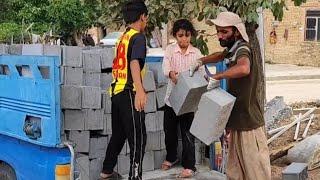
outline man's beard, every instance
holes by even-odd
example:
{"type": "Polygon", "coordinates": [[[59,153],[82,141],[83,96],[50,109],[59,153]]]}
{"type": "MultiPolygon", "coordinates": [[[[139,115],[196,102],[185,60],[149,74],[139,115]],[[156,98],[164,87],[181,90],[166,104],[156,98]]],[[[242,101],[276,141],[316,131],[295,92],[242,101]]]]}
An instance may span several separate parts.
{"type": "Polygon", "coordinates": [[[224,40],[220,39],[219,38],[220,44],[222,47],[226,47],[230,49],[235,43],[236,42],[236,38],[234,34],[234,33],[230,36],[226,38],[228,39],[224,40]]]}

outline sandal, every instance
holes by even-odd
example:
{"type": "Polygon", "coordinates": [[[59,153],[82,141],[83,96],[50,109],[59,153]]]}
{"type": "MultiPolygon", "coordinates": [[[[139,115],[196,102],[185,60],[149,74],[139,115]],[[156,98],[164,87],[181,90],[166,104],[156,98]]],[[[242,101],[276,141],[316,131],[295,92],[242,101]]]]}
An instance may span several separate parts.
{"type": "Polygon", "coordinates": [[[191,178],[195,173],[196,172],[190,169],[185,169],[179,174],[178,178],[191,178]]]}
{"type": "Polygon", "coordinates": [[[171,162],[165,160],[162,165],[161,168],[162,171],[164,171],[168,170],[180,160],[176,159],[175,161],[171,163],[171,162]]]}
{"type": "Polygon", "coordinates": [[[122,177],[119,173],[115,172],[114,172],[111,174],[100,173],[100,180],[115,180],[122,179],[122,177]]]}

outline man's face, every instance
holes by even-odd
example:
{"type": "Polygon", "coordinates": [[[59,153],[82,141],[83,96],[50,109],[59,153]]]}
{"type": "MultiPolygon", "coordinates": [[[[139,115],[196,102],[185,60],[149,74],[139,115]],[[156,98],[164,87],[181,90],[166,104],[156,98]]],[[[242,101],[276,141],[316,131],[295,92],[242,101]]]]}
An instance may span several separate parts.
{"type": "Polygon", "coordinates": [[[142,27],[143,25],[142,29],[145,29],[146,26],[148,21],[148,16],[144,14],[142,16],[141,14],[142,27]]]}
{"type": "Polygon", "coordinates": [[[237,35],[240,34],[236,31],[235,31],[233,27],[222,27],[216,26],[217,33],[220,43],[220,44],[222,47],[226,47],[231,48],[234,44],[236,41],[237,35]]]}

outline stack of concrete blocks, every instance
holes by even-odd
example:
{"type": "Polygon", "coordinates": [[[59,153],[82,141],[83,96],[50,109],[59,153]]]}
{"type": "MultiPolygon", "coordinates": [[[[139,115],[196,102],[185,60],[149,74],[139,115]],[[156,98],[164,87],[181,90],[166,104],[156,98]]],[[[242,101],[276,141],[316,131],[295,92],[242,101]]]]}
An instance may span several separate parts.
{"type": "Polygon", "coordinates": [[[227,123],[235,102],[236,98],[231,95],[220,88],[216,88],[212,90],[203,94],[199,103],[199,110],[195,113],[195,117],[190,130],[191,133],[207,145],[212,144],[214,140],[215,140],[222,135],[227,123]]]}

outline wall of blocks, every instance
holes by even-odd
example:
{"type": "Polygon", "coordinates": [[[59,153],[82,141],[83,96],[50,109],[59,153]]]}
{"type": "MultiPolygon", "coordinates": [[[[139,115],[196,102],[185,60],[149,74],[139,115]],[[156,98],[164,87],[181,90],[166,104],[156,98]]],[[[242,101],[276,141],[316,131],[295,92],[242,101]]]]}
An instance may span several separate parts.
{"type": "MultiPolygon", "coordinates": [[[[0,54],[23,55],[42,55],[59,56],[61,60],[61,65],[60,69],[61,77],[61,101],[62,127],[61,136],[63,140],[69,140],[76,143],[75,150],[77,154],[76,159],[76,166],[81,175],[82,180],[97,180],[101,171],[106,149],[109,141],[112,135],[111,122],[111,99],[108,92],[109,85],[112,81],[112,74],[101,73],[101,68],[111,68],[113,63],[114,48],[90,47],[53,46],[38,44],[34,45],[0,45],[0,54]]],[[[143,163],[143,172],[150,171],[160,168],[162,163],[165,159],[166,152],[165,147],[165,137],[163,127],[164,111],[160,109],[164,106],[164,98],[166,91],[165,79],[158,73],[162,73],[160,65],[155,73],[154,66],[147,64],[148,70],[144,79],[143,83],[148,95],[148,102],[145,108],[146,116],[147,142],[145,155],[143,163]]],[[[130,159],[130,149],[127,141],[118,157],[118,163],[114,169],[122,175],[129,173],[130,159]]],[[[202,164],[204,156],[205,145],[196,139],[196,164],[202,164]]],[[[179,157],[181,160],[182,149],[181,134],[180,136],[178,151],[179,157]]]]}

